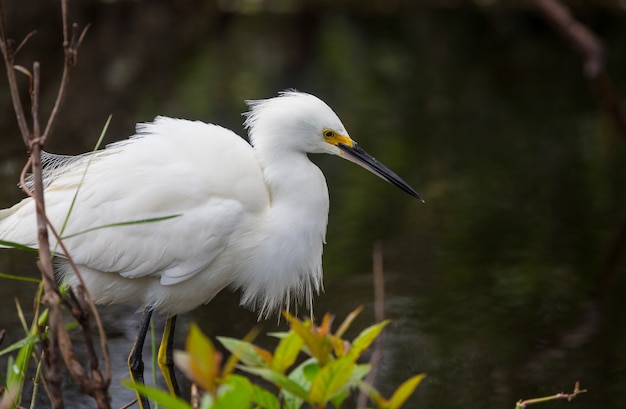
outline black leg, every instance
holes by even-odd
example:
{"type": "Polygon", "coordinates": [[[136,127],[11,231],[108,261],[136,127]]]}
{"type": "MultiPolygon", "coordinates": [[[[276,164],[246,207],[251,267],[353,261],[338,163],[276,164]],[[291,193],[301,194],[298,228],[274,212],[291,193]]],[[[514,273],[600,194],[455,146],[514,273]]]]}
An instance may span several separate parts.
{"type": "Polygon", "coordinates": [[[173,350],[173,343],[175,330],[176,316],[175,315],[167,319],[164,330],[163,335],[158,354],[158,363],[166,383],[171,394],[178,396],[181,396],[179,387],[177,383],[174,371],[173,350]]]}
{"type": "MultiPolygon", "coordinates": [[[[142,359],[142,355],[145,338],[149,327],[153,311],[151,307],[146,307],[143,313],[139,329],[128,359],[128,363],[131,380],[137,383],[144,383],[144,378],[143,374],[144,370],[144,364],[142,359]]],[[[141,409],[150,409],[150,405],[147,398],[137,393],[137,401],[141,409]]]]}

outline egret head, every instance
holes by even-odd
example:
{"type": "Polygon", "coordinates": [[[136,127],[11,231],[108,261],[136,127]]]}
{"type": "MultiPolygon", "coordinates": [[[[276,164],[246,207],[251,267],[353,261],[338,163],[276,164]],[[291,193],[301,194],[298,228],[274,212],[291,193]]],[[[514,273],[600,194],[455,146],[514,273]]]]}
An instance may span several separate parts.
{"type": "Polygon", "coordinates": [[[420,195],[398,176],[362,149],[350,137],[341,121],[332,109],[320,99],[312,95],[295,91],[281,92],[278,97],[262,100],[246,101],[250,109],[245,115],[246,119],[244,124],[248,131],[252,145],[258,150],[271,157],[279,155],[286,151],[306,153],[325,153],[339,156],[361,166],[411,195],[423,201],[420,195]]]}
{"type": "Polygon", "coordinates": [[[306,153],[323,153],[341,155],[338,144],[342,143],[351,146],[353,143],[340,119],[327,104],[313,95],[294,91],[280,92],[279,97],[262,100],[247,101],[250,111],[245,114],[246,118],[245,125],[249,132],[251,143],[258,149],[268,148],[275,152],[280,152],[286,149],[306,153]]]}

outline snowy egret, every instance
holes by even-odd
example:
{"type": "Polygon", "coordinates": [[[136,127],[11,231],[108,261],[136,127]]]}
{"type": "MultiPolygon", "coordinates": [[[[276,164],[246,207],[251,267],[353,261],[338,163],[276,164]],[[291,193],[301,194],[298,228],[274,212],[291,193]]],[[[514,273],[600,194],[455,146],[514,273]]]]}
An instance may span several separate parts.
{"type": "MultiPolygon", "coordinates": [[[[421,201],[419,194],[398,176],[359,147],[349,136],[343,124],[330,107],[313,95],[288,90],[273,98],[247,102],[249,107],[244,124],[249,134],[250,144],[231,131],[216,125],[158,116],[152,123],[138,124],[136,134],[127,140],[108,145],[106,149],[74,157],[47,154],[43,157],[46,211],[50,221],[62,234],[64,242],[94,300],[99,304],[140,303],[146,308],[130,358],[131,378],[142,381],[141,351],[152,312],[167,314],[168,319],[159,351],[159,363],[170,391],[177,392],[171,360],[171,342],[175,316],[208,302],[225,287],[242,290],[241,303],[265,316],[284,306],[304,300],[311,308],[313,295],[322,288],[321,261],[329,208],[328,191],[322,171],[307,158],[308,153],[325,153],[339,156],[358,164],[421,201]]],[[[0,210],[0,239],[37,247],[37,234],[34,201],[28,198],[8,209],[0,210]]],[[[58,277],[73,286],[78,282],[64,255],[59,253],[56,264],[58,277]]],[[[51,247],[57,245],[51,235],[51,247]]],[[[140,405],[147,408],[145,399],[140,405]]]]}

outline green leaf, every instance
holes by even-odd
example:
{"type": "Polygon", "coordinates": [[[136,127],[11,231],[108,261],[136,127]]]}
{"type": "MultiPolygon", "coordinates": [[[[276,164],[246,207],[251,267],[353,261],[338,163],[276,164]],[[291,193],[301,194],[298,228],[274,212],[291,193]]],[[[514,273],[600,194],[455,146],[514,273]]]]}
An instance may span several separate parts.
{"type": "Polygon", "coordinates": [[[191,323],[185,345],[188,356],[187,363],[191,372],[191,380],[197,384],[206,391],[213,391],[220,364],[218,356],[212,343],[209,338],[204,335],[196,324],[191,323]]]}
{"type": "Polygon", "coordinates": [[[240,367],[243,371],[257,375],[270,382],[281,389],[285,390],[294,395],[308,402],[309,402],[308,392],[295,382],[284,375],[273,371],[268,368],[262,368],[240,367]]]}
{"type": "Polygon", "coordinates": [[[225,337],[216,337],[220,342],[232,354],[237,356],[242,363],[248,367],[255,368],[260,368],[267,367],[267,365],[253,344],[233,338],[225,337]]]}
{"type": "MultiPolygon", "coordinates": [[[[26,377],[27,368],[29,367],[33,354],[34,346],[39,342],[41,338],[45,339],[48,337],[48,333],[39,334],[39,325],[47,321],[48,315],[47,309],[40,314],[38,321],[33,321],[26,337],[19,341],[4,349],[0,354],[4,355],[19,348],[15,361],[11,355],[8,360],[7,369],[7,375],[5,381],[5,389],[7,393],[6,403],[13,397],[13,404],[17,407],[21,398],[21,394],[26,377]]],[[[74,322],[66,325],[66,328],[72,328],[78,325],[74,322]]]]}
{"type": "Polygon", "coordinates": [[[315,361],[311,363],[302,367],[302,372],[307,381],[312,382],[315,377],[319,371],[320,367],[316,360],[315,361]]]}
{"type": "Polygon", "coordinates": [[[359,385],[361,380],[366,377],[369,372],[371,368],[371,364],[360,364],[356,365],[352,373],[348,382],[346,382],[346,386],[355,387],[359,385]]]}
{"type": "MultiPolygon", "coordinates": [[[[0,356],[2,356],[26,346],[30,346],[39,343],[40,336],[36,334],[30,335],[12,344],[1,351],[0,352],[0,356]]],[[[48,334],[43,334],[44,339],[48,338],[48,334]]]]}
{"type": "MultiPolygon", "coordinates": [[[[237,364],[240,360],[240,354],[235,353],[231,353],[227,360],[222,369],[222,377],[225,378],[233,374],[236,368],[237,364]]],[[[252,344],[252,348],[263,361],[269,364],[272,360],[272,355],[269,351],[256,347],[252,344]]],[[[259,327],[252,329],[240,342],[251,344],[252,340],[257,336],[259,332],[259,327]]]]}
{"type": "Polygon", "coordinates": [[[13,356],[9,356],[7,360],[6,384],[3,389],[2,401],[6,401],[8,405],[8,400],[14,400],[14,408],[19,404],[20,396],[23,385],[24,375],[26,374],[22,370],[19,365],[16,365],[13,356]]]}
{"type": "Polygon", "coordinates": [[[372,386],[368,384],[363,381],[358,383],[361,388],[375,404],[376,408],[386,408],[388,402],[385,398],[381,396],[380,392],[372,386]]]}
{"type": "Polygon", "coordinates": [[[265,334],[267,335],[278,339],[282,339],[286,337],[290,334],[290,332],[286,332],[280,331],[282,332],[272,332],[265,334]]]}
{"type": "Polygon", "coordinates": [[[308,350],[315,358],[324,363],[327,357],[321,358],[321,348],[320,344],[321,340],[316,337],[311,328],[301,321],[287,312],[285,311],[283,314],[289,322],[292,332],[296,333],[301,338],[308,348],[308,350]]]}
{"type": "Polygon", "coordinates": [[[141,383],[137,383],[130,381],[123,381],[122,383],[128,388],[136,391],[142,395],[147,397],[167,409],[193,409],[190,405],[182,399],[162,390],[152,387],[147,386],[141,383]]]}
{"type": "Polygon", "coordinates": [[[275,351],[273,360],[270,367],[273,370],[284,374],[287,369],[292,366],[301,350],[303,343],[302,338],[294,332],[290,332],[289,335],[281,339],[275,351]]]}
{"type": "MultiPolygon", "coordinates": [[[[308,380],[305,374],[305,368],[312,367],[319,369],[319,365],[315,358],[309,358],[300,364],[288,374],[288,378],[293,381],[306,391],[310,390],[311,382],[314,376],[314,373],[308,380]]],[[[283,390],[283,405],[284,409],[300,409],[302,406],[305,400],[298,397],[283,390]]],[[[309,369],[312,373],[311,369],[309,369]]]]}
{"type": "Polygon", "coordinates": [[[338,392],[330,401],[333,407],[337,408],[341,408],[342,405],[346,398],[349,396],[348,389],[338,392]]]}
{"type": "Polygon", "coordinates": [[[212,407],[214,409],[231,409],[235,408],[240,409],[246,409],[252,407],[252,398],[253,392],[252,385],[248,379],[244,377],[236,375],[230,375],[227,379],[218,389],[217,396],[212,407]]]}
{"type": "Polygon", "coordinates": [[[265,409],[280,409],[280,403],[278,399],[275,395],[259,386],[253,384],[252,386],[253,390],[252,399],[255,404],[260,408],[265,409]]]}
{"type": "Polygon", "coordinates": [[[399,409],[406,401],[414,391],[419,384],[424,378],[426,374],[419,374],[410,378],[397,388],[388,402],[388,409],[399,409]]]}
{"type": "Polygon", "coordinates": [[[317,404],[324,405],[334,397],[342,388],[350,378],[356,366],[354,360],[348,356],[328,363],[327,365],[321,368],[313,380],[309,394],[311,401],[317,404]]]}
{"type": "Polygon", "coordinates": [[[341,338],[350,326],[354,320],[362,310],[363,309],[363,305],[362,305],[358,307],[347,316],[338,329],[335,334],[336,337],[341,338]]]}
{"type": "Polygon", "coordinates": [[[356,365],[350,377],[337,392],[333,398],[330,401],[333,406],[338,408],[341,407],[344,401],[349,395],[351,389],[359,387],[362,383],[363,378],[369,373],[371,366],[370,364],[363,364],[359,365],[356,365]]]}
{"type": "Polygon", "coordinates": [[[360,333],[354,340],[352,344],[352,347],[349,353],[355,360],[367,349],[378,336],[384,327],[389,324],[389,319],[384,321],[367,328],[360,333]]]}

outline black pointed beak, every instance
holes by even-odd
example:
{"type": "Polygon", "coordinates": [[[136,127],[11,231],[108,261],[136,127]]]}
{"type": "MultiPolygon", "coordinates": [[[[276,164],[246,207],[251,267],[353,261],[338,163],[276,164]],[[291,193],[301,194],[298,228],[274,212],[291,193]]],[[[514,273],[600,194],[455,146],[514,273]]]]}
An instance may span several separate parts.
{"type": "Polygon", "coordinates": [[[407,183],[392,171],[358,146],[354,141],[352,147],[341,143],[337,144],[341,151],[344,158],[359,165],[373,173],[412,196],[424,202],[423,198],[407,183]]]}

